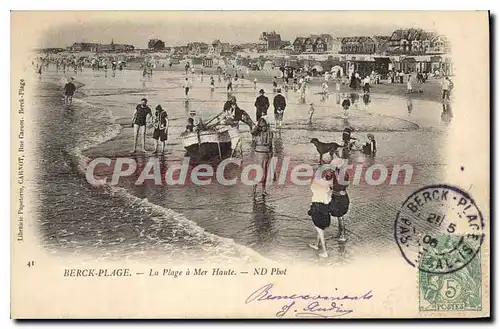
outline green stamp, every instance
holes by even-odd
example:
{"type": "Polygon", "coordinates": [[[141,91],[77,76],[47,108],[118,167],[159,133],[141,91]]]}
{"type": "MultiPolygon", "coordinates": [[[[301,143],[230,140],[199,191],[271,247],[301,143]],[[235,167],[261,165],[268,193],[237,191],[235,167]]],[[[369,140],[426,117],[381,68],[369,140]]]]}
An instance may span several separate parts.
{"type": "Polygon", "coordinates": [[[449,273],[438,274],[419,271],[419,307],[420,311],[482,311],[482,279],[480,253],[477,253],[475,257],[464,267],[457,271],[449,273]]]}
{"type": "Polygon", "coordinates": [[[480,250],[485,237],[485,223],[481,212],[472,198],[466,191],[454,186],[443,184],[422,187],[413,193],[406,199],[396,217],[394,229],[394,236],[402,255],[408,264],[418,269],[419,310],[439,312],[448,311],[482,311],[482,279],[480,250]]]}

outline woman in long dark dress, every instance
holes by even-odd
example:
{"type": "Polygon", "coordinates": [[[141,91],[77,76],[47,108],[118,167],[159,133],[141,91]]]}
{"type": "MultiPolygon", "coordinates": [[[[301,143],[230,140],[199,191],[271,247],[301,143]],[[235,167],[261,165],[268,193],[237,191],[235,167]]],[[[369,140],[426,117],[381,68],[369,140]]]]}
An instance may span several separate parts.
{"type": "Polygon", "coordinates": [[[350,80],[349,87],[352,89],[357,89],[357,81],[354,73],[352,73],[350,80]]]}
{"type": "Polygon", "coordinates": [[[336,166],[332,180],[332,192],[330,206],[330,215],[338,218],[339,231],[338,240],[341,242],[346,242],[347,240],[345,233],[345,224],[344,217],[348,211],[350,202],[349,197],[347,193],[347,188],[349,184],[349,180],[350,178],[348,174],[342,167],[344,162],[340,159],[336,158],[331,162],[336,166]]]}

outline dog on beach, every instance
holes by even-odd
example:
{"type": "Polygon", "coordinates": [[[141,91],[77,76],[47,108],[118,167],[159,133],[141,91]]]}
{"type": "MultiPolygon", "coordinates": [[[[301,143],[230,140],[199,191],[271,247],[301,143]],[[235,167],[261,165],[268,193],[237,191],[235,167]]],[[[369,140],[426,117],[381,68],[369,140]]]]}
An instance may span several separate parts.
{"type": "Polygon", "coordinates": [[[338,149],[342,147],[343,146],[335,142],[328,143],[324,143],[320,141],[316,138],[312,138],[310,142],[314,144],[317,150],[320,155],[320,165],[322,162],[322,158],[324,154],[329,153],[331,158],[333,159],[333,155],[337,150],[338,149]]]}

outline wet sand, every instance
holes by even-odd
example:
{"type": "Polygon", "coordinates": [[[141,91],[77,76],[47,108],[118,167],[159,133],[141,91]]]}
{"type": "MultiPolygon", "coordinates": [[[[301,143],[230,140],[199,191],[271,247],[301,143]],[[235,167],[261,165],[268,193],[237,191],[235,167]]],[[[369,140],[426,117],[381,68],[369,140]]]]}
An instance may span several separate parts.
{"type": "MultiPolygon", "coordinates": [[[[447,126],[440,121],[441,104],[415,99],[413,113],[407,114],[406,99],[374,93],[368,107],[361,103],[351,109],[349,117],[345,119],[334,95],[322,103],[314,85],[307,97],[315,102],[316,111],[312,125],[307,123],[308,105],[298,103],[296,94],[289,92],[286,96],[289,104],[285,113],[285,126],[277,136],[275,147],[279,157],[289,156],[297,163],[317,164],[318,156],[310,140],[313,136],[325,141],[340,140],[340,131],[347,125],[354,127],[357,134],[374,133],[378,144],[378,153],[373,161],[357,156],[353,159],[361,163],[410,164],[414,167],[412,182],[407,186],[373,186],[363,185],[350,187],[351,206],[347,215],[348,243],[340,244],[334,239],[337,229],[334,221],[326,233],[330,258],[318,261],[317,253],[306,246],[316,237],[308,214],[311,194],[308,186],[271,186],[268,196],[252,200],[251,187],[244,185],[225,187],[216,184],[178,188],[172,188],[150,184],[135,186],[133,177],[120,183],[124,188],[136,197],[179,212],[212,234],[233,239],[238,243],[251,248],[269,258],[289,262],[311,261],[332,264],[355,261],[364,255],[394,250],[392,226],[397,210],[406,196],[419,187],[440,180],[445,169],[443,158],[439,153],[439,145],[445,141],[447,126]],[[426,175],[421,174],[425,167],[426,175]]],[[[202,82],[199,77],[195,78],[189,101],[184,100],[181,85],[184,77],[183,73],[155,72],[151,81],[141,81],[140,72],[126,71],[120,76],[109,78],[81,77],[87,102],[110,109],[117,122],[122,124],[123,130],[117,137],[85,152],[88,157],[129,157],[132,146],[132,130],[128,127],[136,104],[143,97],[147,97],[153,109],[158,102],[166,109],[172,121],[166,155],[160,158],[166,166],[180,162],[185,154],[179,137],[190,109],[195,109],[206,120],[219,112],[226,97],[225,87],[218,87],[214,93],[210,92],[207,78],[202,82]]],[[[235,91],[239,106],[254,116],[253,105],[256,94],[252,83],[247,81],[235,91]]],[[[247,132],[244,136],[243,163],[254,161],[247,132]]],[[[133,155],[137,161],[147,161],[151,154],[133,155]]],[[[146,149],[152,150],[152,139],[148,137],[146,149]]],[[[269,85],[259,84],[257,88],[271,89],[269,85]]],[[[273,93],[267,93],[272,100],[273,93]]]]}
{"type": "MultiPolygon", "coordinates": [[[[419,100],[438,102],[442,102],[441,78],[429,78],[424,84],[414,83],[413,88],[414,92],[409,95],[414,99],[419,100]],[[418,91],[421,89],[421,93],[418,91]]],[[[407,92],[406,75],[404,83],[391,83],[387,80],[383,80],[378,84],[372,85],[372,93],[379,94],[397,96],[404,98],[408,97],[407,92]]],[[[270,85],[275,76],[279,77],[281,73],[279,69],[267,70],[249,70],[248,75],[246,67],[240,66],[240,75],[242,74],[251,82],[257,78],[258,84],[270,85]]],[[[176,64],[171,67],[166,66],[164,67],[158,66],[154,72],[169,72],[172,74],[183,74],[185,71],[183,62],[176,64]]],[[[321,75],[311,78],[310,84],[319,88],[324,81],[324,76],[321,75]]],[[[217,67],[204,67],[204,77],[207,78],[212,74],[216,77],[217,71],[217,67]]],[[[141,63],[132,63],[125,69],[127,70],[143,72],[140,68],[141,63]]],[[[340,93],[346,93],[353,92],[350,87],[341,85],[340,93]]],[[[201,70],[201,65],[195,65],[195,76],[199,78],[201,70]]],[[[329,88],[332,92],[335,88],[335,82],[329,81],[329,88]]],[[[228,72],[233,73],[233,69],[228,67],[228,72]]],[[[294,81],[290,79],[290,84],[294,81]]],[[[360,89],[356,92],[362,92],[360,89]]],[[[190,72],[187,76],[191,76],[190,72]]]]}

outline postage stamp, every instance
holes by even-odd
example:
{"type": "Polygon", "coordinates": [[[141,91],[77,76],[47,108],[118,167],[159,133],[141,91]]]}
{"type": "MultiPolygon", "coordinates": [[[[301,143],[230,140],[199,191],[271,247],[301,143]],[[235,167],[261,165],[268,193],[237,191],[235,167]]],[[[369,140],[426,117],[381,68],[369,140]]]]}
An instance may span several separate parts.
{"type": "MultiPolygon", "coordinates": [[[[423,271],[419,271],[418,279],[419,297],[419,311],[482,311],[482,285],[481,258],[479,252],[466,266],[459,270],[451,273],[440,274],[430,273],[423,271]]],[[[438,238],[439,242],[447,237],[442,236],[438,238]]]]}

